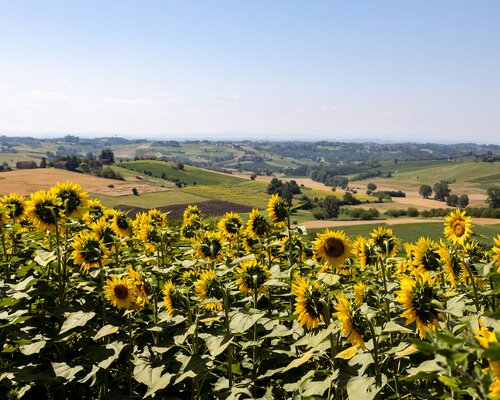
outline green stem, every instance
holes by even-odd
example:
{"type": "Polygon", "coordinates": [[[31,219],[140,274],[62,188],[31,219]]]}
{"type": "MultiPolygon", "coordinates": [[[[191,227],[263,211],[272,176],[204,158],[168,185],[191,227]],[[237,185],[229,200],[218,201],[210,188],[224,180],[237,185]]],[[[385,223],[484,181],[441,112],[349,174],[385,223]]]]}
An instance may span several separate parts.
{"type": "Polygon", "coordinates": [[[367,319],[371,333],[373,342],[373,355],[375,368],[377,385],[380,385],[381,379],[380,380],[380,375],[378,359],[378,348],[377,337],[376,335],[374,326],[371,320],[367,316],[366,320],[367,319]]]}
{"type": "Polygon", "coordinates": [[[132,358],[133,354],[133,343],[132,324],[130,314],[127,317],[128,329],[129,349],[128,372],[127,377],[129,393],[129,397],[131,400],[133,395],[132,380],[132,372],[133,362],[132,358]]]}
{"type": "MultiPolygon", "coordinates": [[[[496,310],[496,295],[494,294],[492,294],[492,301],[491,299],[492,309],[494,313],[496,310]]],[[[491,276],[489,279],[490,284],[490,288],[493,293],[495,287],[493,278],[491,276]]]]}
{"type": "Polygon", "coordinates": [[[379,259],[379,260],[381,267],[382,275],[383,279],[384,289],[385,294],[384,297],[386,305],[387,311],[388,316],[386,317],[390,318],[390,306],[388,296],[387,281],[385,267],[385,260],[379,259]]]}
{"type": "MultiPolygon", "coordinates": [[[[228,289],[226,286],[223,293],[224,297],[224,301],[225,321],[225,326],[226,330],[227,340],[230,340],[231,336],[230,326],[229,313],[228,289]]],[[[232,361],[232,351],[233,349],[231,344],[229,344],[227,350],[228,377],[229,381],[228,385],[230,390],[233,384],[232,361]]]]}
{"type": "Polygon", "coordinates": [[[469,263],[465,261],[463,263],[465,266],[469,275],[472,284],[474,297],[474,301],[477,313],[479,314],[480,310],[480,305],[478,296],[476,283],[475,278],[475,276],[470,268],[471,267],[467,264],[469,263]]]}
{"type": "MultiPolygon", "coordinates": [[[[258,337],[257,326],[257,322],[254,322],[253,333],[253,350],[252,354],[253,358],[253,368],[252,373],[254,388],[256,388],[257,366],[257,343],[258,337]]],[[[257,305],[258,299],[258,286],[257,277],[255,274],[253,277],[253,285],[254,309],[256,310],[258,309],[257,305]]]]}

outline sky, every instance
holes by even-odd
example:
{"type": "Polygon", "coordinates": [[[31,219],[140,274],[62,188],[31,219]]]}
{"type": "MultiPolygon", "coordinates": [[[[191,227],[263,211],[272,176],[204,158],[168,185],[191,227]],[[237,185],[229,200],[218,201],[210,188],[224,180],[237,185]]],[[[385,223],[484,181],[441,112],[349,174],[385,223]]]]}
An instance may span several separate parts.
{"type": "Polygon", "coordinates": [[[496,0],[444,0],[422,1],[383,0],[338,1],[306,0],[192,0],[102,1],[0,0],[0,135],[77,135],[82,137],[103,136],[179,139],[360,140],[500,143],[500,2],[496,0]]]}

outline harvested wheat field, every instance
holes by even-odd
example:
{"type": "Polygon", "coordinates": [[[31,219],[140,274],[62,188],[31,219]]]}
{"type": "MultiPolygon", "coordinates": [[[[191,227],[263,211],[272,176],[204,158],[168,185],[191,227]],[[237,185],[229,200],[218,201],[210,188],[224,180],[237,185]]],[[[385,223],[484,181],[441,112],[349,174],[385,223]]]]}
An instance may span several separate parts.
{"type": "Polygon", "coordinates": [[[42,189],[46,190],[53,186],[58,182],[70,181],[81,186],[90,193],[111,196],[121,196],[130,195],[134,186],[141,193],[149,193],[169,190],[161,187],[102,178],[55,168],[41,168],[39,169],[33,169],[19,170],[4,172],[0,175],[0,194],[16,193],[26,196],[38,190],[42,189]]]}

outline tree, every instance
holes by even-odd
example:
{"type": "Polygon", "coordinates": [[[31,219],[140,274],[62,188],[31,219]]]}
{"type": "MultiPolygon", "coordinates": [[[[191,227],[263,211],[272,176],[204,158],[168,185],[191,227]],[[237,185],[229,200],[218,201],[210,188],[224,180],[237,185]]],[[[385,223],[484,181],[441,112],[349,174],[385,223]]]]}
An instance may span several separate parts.
{"type": "Polygon", "coordinates": [[[360,201],[354,197],[354,195],[350,192],[345,192],[343,196],[343,203],[347,204],[352,205],[360,204],[360,201]]]}
{"type": "Polygon", "coordinates": [[[132,192],[135,196],[139,196],[139,193],[137,188],[135,187],[132,188],[132,192]]]}
{"type": "Polygon", "coordinates": [[[337,197],[332,195],[328,195],[323,198],[323,208],[326,214],[327,218],[334,218],[338,216],[339,214],[340,207],[340,203],[337,197]]]}
{"type": "Polygon", "coordinates": [[[176,167],[179,170],[184,170],[184,163],[180,162],[177,162],[176,167]]]}
{"type": "Polygon", "coordinates": [[[377,189],[377,185],[375,183],[371,183],[371,182],[367,184],[367,189],[371,191],[373,191],[377,189]]]}
{"type": "Polygon", "coordinates": [[[439,201],[445,201],[448,196],[449,196],[451,191],[448,186],[448,182],[440,181],[434,185],[434,198],[439,201]]]}
{"type": "Polygon", "coordinates": [[[450,194],[446,199],[446,204],[449,206],[455,207],[458,206],[459,202],[459,198],[458,195],[454,194],[450,194]]]}
{"type": "Polygon", "coordinates": [[[110,149],[103,149],[99,158],[101,164],[111,164],[115,162],[114,158],[114,154],[112,150],[110,149]]]}
{"type": "Polygon", "coordinates": [[[487,191],[487,202],[490,208],[500,208],[500,188],[488,188],[487,191]]]}
{"type": "Polygon", "coordinates": [[[461,194],[458,200],[458,204],[460,208],[465,208],[468,206],[469,202],[469,198],[467,194],[461,194]]]}
{"type": "Polygon", "coordinates": [[[40,162],[40,168],[46,168],[47,164],[46,157],[42,157],[41,161],[40,162]]]}
{"type": "Polygon", "coordinates": [[[432,190],[431,186],[424,184],[423,186],[422,184],[419,190],[419,193],[422,197],[426,199],[430,197],[432,194],[432,190]]]}

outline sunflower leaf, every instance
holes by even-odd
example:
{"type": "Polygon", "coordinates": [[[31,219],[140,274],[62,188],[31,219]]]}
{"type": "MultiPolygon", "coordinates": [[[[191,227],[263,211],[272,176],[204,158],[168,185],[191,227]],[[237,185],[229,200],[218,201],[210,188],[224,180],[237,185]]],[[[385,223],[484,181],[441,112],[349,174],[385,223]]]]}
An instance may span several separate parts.
{"type": "Polygon", "coordinates": [[[68,381],[72,381],[75,377],[76,374],[82,370],[83,370],[83,367],[79,365],[80,366],[71,367],[67,364],[64,362],[59,363],[53,362],[51,364],[55,374],[57,377],[61,377],[68,381]]]}
{"type": "Polygon", "coordinates": [[[95,312],[91,312],[77,311],[67,315],[67,319],[64,322],[59,333],[62,334],[76,327],[83,326],[97,314],[95,312]]]}
{"type": "Polygon", "coordinates": [[[120,329],[118,328],[120,327],[109,324],[107,324],[100,329],[93,338],[94,341],[96,341],[101,338],[111,334],[115,333],[120,329]]]}
{"type": "Polygon", "coordinates": [[[384,375],[382,375],[382,381],[380,386],[375,385],[375,377],[358,376],[350,379],[347,384],[347,391],[349,400],[370,400],[374,399],[378,392],[384,387],[387,382],[387,377],[384,375]]]}

